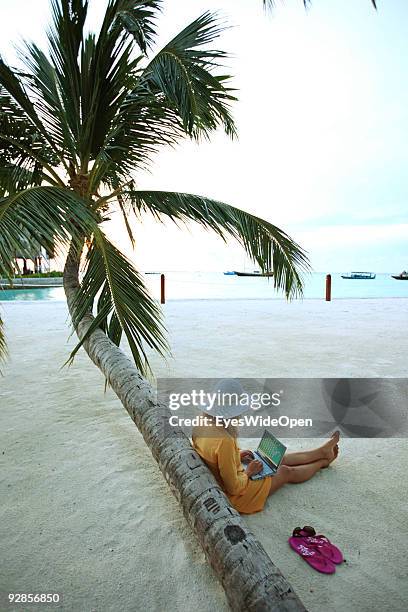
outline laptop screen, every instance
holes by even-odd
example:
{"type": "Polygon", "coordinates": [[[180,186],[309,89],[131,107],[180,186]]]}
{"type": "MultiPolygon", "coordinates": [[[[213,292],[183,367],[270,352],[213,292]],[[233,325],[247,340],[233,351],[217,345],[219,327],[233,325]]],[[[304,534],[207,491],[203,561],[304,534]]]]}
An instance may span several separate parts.
{"type": "Polygon", "coordinates": [[[286,451],[286,446],[281,443],[277,438],[265,430],[265,431],[258,447],[258,451],[272,462],[274,466],[279,466],[286,451]]]}

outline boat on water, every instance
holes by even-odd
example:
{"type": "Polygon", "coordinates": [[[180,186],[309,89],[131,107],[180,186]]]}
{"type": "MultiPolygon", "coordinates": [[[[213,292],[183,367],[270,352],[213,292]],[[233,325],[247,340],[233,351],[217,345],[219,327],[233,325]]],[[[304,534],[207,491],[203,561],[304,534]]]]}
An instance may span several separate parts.
{"type": "Polygon", "coordinates": [[[271,277],[273,276],[273,272],[269,272],[263,273],[259,271],[247,272],[243,272],[235,271],[234,274],[241,277],[271,277]]]}
{"type": "Polygon", "coordinates": [[[226,275],[236,275],[236,272],[234,271],[227,271],[222,274],[226,275]]]}
{"type": "Polygon", "coordinates": [[[404,270],[398,275],[392,275],[392,279],[393,278],[397,280],[408,280],[408,272],[404,270]]]}
{"type": "Polygon", "coordinates": [[[372,280],[376,278],[376,274],[371,272],[349,272],[351,273],[344,275],[340,276],[344,279],[365,280],[372,280]]]}

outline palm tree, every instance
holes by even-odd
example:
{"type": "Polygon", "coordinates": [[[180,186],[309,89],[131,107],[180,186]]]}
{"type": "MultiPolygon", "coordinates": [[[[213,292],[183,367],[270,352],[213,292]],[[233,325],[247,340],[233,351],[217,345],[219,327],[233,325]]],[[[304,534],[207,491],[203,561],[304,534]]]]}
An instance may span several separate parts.
{"type": "MultiPolygon", "coordinates": [[[[151,56],[161,0],[109,0],[99,34],[84,34],[89,0],[51,0],[53,19],[48,35],[48,53],[27,41],[20,55],[22,67],[13,69],[0,59],[0,276],[12,276],[15,252],[23,253],[28,238],[37,242],[49,252],[65,253],[64,285],[68,306],[79,341],[70,358],[82,346],[106,378],[146,440],[224,586],[231,605],[237,609],[256,609],[262,599],[266,611],[279,603],[282,609],[303,609],[292,590],[234,510],[192,448],[187,438],[177,430],[164,437],[163,424],[168,416],[167,407],[158,404],[144,375],[150,370],[145,347],[165,354],[167,344],[159,307],[144,286],[143,279],[133,265],[109,239],[102,226],[113,210],[121,211],[132,242],[131,218],[150,213],[160,220],[168,218],[178,224],[193,221],[227,239],[231,237],[238,241],[263,271],[272,271],[274,286],[292,297],[302,292],[301,271],[308,267],[306,254],[286,233],[267,221],[226,204],[205,197],[183,193],[137,190],[135,179],[136,172],[147,167],[160,147],[177,144],[182,138],[207,139],[218,127],[234,138],[236,131],[230,107],[235,98],[229,80],[219,69],[227,54],[210,46],[224,29],[213,14],[206,12],[181,31],[163,48],[151,56]],[[118,347],[124,332],[133,357],[133,364],[118,347]],[[84,268],[81,283],[78,278],[81,264],[84,268]],[[248,562],[254,574],[248,578],[248,562]]],[[[0,353],[5,351],[4,333],[0,320],[0,353]]]]}

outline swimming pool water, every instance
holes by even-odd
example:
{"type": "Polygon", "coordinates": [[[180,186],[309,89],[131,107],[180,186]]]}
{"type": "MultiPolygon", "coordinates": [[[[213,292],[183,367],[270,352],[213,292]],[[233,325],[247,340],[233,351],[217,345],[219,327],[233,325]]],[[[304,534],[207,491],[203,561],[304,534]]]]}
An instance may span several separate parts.
{"type": "Polygon", "coordinates": [[[23,301],[54,300],[63,301],[65,300],[65,296],[63,287],[52,287],[50,288],[36,288],[12,290],[8,289],[4,290],[0,288],[0,301],[23,301]]]}

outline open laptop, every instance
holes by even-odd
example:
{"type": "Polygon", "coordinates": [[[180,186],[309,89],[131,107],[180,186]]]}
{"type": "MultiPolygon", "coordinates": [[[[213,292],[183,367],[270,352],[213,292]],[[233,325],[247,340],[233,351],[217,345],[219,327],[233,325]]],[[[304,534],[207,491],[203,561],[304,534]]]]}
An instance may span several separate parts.
{"type": "Polygon", "coordinates": [[[256,451],[253,452],[254,460],[258,460],[262,462],[263,468],[261,472],[250,477],[253,480],[263,479],[268,476],[273,476],[277,471],[281,463],[287,448],[284,444],[283,444],[274,436],[266,430],[265,430],[261,440],[256,451]]]}

